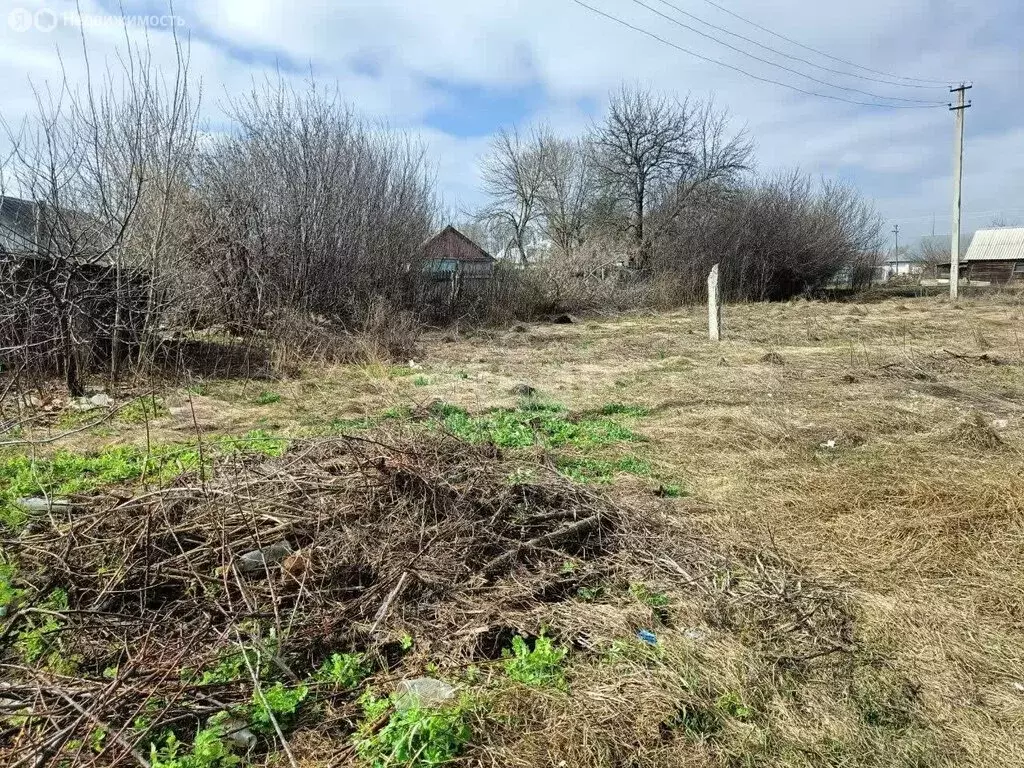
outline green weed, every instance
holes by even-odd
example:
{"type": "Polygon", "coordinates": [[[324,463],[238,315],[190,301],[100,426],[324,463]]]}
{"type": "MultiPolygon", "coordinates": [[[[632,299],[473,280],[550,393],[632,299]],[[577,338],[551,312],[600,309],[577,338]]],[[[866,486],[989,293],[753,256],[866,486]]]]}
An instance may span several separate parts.
{"type": "Polygon", "coordinates": [[[580,587],[577,591],[577,597],[584,602],[594,602],[604,597],[606,592],[605,588],[602,586],[595,586],[591,587],[580,587]]]}
{"type": "Polygon", "coordinates": [[[384,727],[375,733],[370,733],[367,728],[383,714],[379,709],[363,707],[368,716],[355,741],[356,751],[361,760],[371,768],[391,768],[398,765],[407,768],[433,768],[444,765],[458,756],[472,736],[467,707],[463,704],[452,708],[437,709],[411,708],[394,712],[384,727]]]}
{"type": "Polygon", "coordinates": [[[208,727],[197,732],[190,750],[183,754],[182,745],[173,731],[166,736],[161,745],[150,744],[150,765],[154,768],[232,768],[241,764],[241,759],[233,753],[232,746],[224,740],[219,727],[208,727]]]}
{"type": "Polygon", "coordinates": [[[372,725],[386,713],[390,707],[390,701],[386,698],[378,697],[371,688],[367,688],[360,696],[357,701],[363,713],[364,725],[372,725]]]}
{"type": "Polygon", "coordinates": [[[749,719],[753,713],[750,707],[744,704],[742,697],[737,692],[729,691],[718,698],[715,703],[716,708],[725,715],[744,721],[749,719]]]}
{"type": "Polygon", "coordinates": [[[250,721],[253,731],[270,734],[273,730],[271,714],[282,728],[289,724],[293,719],[298,709],[309,693],[309,687],[303,684],[293,688],[286,687],[284,683],[278,682],[271,686],[263,689],[261,698],[258,693],[254,692],[250,708],[250,721]]]}
{"type": "Polygon", "coordinates": [[[513,639],[511,650],[507,649],[503,651],[505,671],[510,678],[526,685],[541,687],[553,687],[565,690],[566,686],[565,674],[562,664],[568,650],[556,645],[551,638],[541,634],[535,641],[533,649],[529,647],[524,637],[518,635],[513,639]]]}
{"type": "Polygon", "coordinates": [[[314,675],[315,679],[322,682],[332,683],[343,688],[355,688],[368,676],[370,671],[365,662],[364,656],[359,653],[333,653],[320,667],[314,675]]]}
{"type": "Polygon", "coordinates": [[[703,739],[716,733],[722,728],[723,722],[721,713],[713,707],[702,706],[695,704],[684,704],[666,724],[670,728],[681,728],[690,738],[703,739]]]}
{"type": "Polygon", "coordinates": [[[259,393],[255,401],[257,405],[267,405],[276,403],[281,400],[281,395],[275,392],[266,390],[259,393]]]}
{"type": "Polygon", "coordinates": [[[46,666],[62,670],[74,665],[72,660],[62,658],[55,646],[64,622],[59,612],[68,610],[68,599],[66,591],[62,589],[56,589],[37,605],[41,612],[29,614],[26,618],[26,627],[20,630],[15,639],[15,647],[23,662],[27,664],[34,664],[45,657],[46,666]]]}
{"type": "Polygon", "coordinates": [[[419,387],[428,386],[429,382],[428,378],[421,375],[417,375],[413,380],[413,385],[419,387]]]}
{"type": "Polygon", "coordinates": [[[16,564],[5,559],[4,555],[0,552],[0,618],[4,617],[10,610],[23,596],[25,591],[14,586],[14,581],[17,574],[17,568],[16,564]]]}
{"type": "Polygon", "coordinates": [[[658,489],[655,491],[655,495],[666,498],[679,498],[687,495],[687,491],[682,486],[675,484],[667,484],[665,485],[660,485],[658,489]]]}
{"type": "Polygon", "coordinates": [[[653,608],[663,608],[669,605],[670,601],[667,595],[652,590],[646,585],[642,583],[630,584],[630,592],[635,599],[653,608]]]}

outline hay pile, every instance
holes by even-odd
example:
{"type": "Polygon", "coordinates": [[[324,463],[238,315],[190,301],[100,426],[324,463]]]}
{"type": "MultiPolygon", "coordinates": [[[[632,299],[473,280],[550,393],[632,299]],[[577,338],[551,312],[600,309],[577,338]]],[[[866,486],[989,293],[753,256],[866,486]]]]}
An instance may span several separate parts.
{"type": "MultiPolygon", "coordinates": [[[[20,584],[26,595],[0,626],[1,698],[8,717],[0,734],[0,758],[6,765],[149,765],[149,744],[171,729],[187,740],[213,715],[251,702],[272,679],[296,686],[336,652],[359,652],[372,668],[371,684],[386,694],[399,680],[429,671],[452,678],[471,664],[493,670],[514,636],[548,633],[582,660],[575,671],[574,694],[499,689],[465,759],[475,764],[615,764],[633,754],[651,754],[650,765],[670,764],[693,747],[679,724],[693,708],[714,707],[728,681],[723,659],[732,658],[747,672],[741,682],[768,709],[778,682],[852,676],[856,644],[853,619],[840,591],[805,578],[774,554],[730,551],[655,507],[622,506],[537,465],[507,459],[495,447],[470,446],[449,437],[418,434],[336,439],[301,444],[282,458],[225,458],[211,473],[182,476],[168,489],[75,498],[75,508],[39,517],[4,550],[16,553],[20,584]],[[622,652],[643,628],[658,632],[657,659],[622,652]],[[672,660],[685,668],[702,658],[709,667],[701,687],[688,686],[672,660]],[[235,677],[203,674],[241,657],[245,665],[235,677]]],[[[281,749],[294,766],[302,744],[311,744],[312,765],[352,764],[350,742],[359,714],[357,690],[312,684],[313,691],[288,738],[276,725],[249,752],[257,763],[281,749]]]]}

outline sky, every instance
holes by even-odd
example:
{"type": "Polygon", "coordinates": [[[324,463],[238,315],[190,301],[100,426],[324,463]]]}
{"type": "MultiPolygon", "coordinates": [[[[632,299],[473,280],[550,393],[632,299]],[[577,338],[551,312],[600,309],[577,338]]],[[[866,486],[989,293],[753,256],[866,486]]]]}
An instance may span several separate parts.
{"type": "Polygon", "coordinates": [[[609,92],[628,82],[683,97],[712,98],[755,143],[757,170],[767,173],[792,167],[854,183],[892,226],[899,223],[901,240],[950,232],[954,125],[946,82],[973,81],[966,117],[963,195],[965,231],[1001,222],[1024,225],[1024,4],[1019,0],[864,0],[849,2],[793,0],[586,0],[588,5],[663,38],[666,44],[566,0],[177,0],[171,9],[163,0],[79,0],[19,0],[0,0],[0,117],[15,125],[33,110],[33,89],[59,83],[63,70],[72,82],[84,79],[83,31],[93,72],[114,59],[125,36],[146,37],[157,61],[171,61],[173,32],[189,41],[193,73],[203,81],[203,115],[212,130],[226,130],[223,103],[269,75],[333,85],[359,113],[417,135],[428,149],[444,200],[450,211],[469,210],[480,204],[479,166],[491,136],[500,128],[546,122],[561,134],[578,134],[602,114],[609,92]],[[938,107],[898,109],[844,103],[761,81],[697,56],[712,58],[757,76],[846,99],[877,102],[873,96],[822,84],[714,43],[680,24],[711,34],[755,55],[831,83],[883,96],[940,101],[938,107]],[[708,27],[694,17],[821,66],[887,81],[879,83],[816,69],[708,27]],[[856,69],[773,36],[728,11],[810,47],[886,75],[856,69]],[[112,16],[149,16],[125,26],[112,16]],[[909,88],[918,80],[937,81],[938,88],[909,88]]]}

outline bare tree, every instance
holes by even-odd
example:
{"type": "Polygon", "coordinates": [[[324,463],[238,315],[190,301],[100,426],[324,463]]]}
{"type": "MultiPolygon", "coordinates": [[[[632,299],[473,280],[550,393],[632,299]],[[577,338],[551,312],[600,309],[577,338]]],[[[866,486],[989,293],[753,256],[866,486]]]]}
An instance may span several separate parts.
{"type": "Polygon", "coordinates": [[[591,155],[585,142],[578,139],[556,137],[548,127],[543,127],[536,133],[541,179],[540,193],[538,197],[539,217],[544,235],[564,254],[570,254],[583,244],[585,227],[592,208],[595,191],[594,168],[591,155]]]}
{"type": "Polygon", "coordinates": [[[539,133],[534,132],[524,137],[514,128],[510,130],[502,129],[492,140],[489,153],[485,158],[482,166],[483,190],[491,200],[480,216],[491,221],[494,226],[505,229],[509,234],[509,245],[515,247],[522,264],[528,264],[527,245],[529,232],[541,210],[541,198],[544,181],[544,168],[540,148],[541,141],[539,133]]]}
{"type": "Polygon", "coordinates": [[[689,100],[680,101],[639,88],[624,87],[613,95],[604,121],[592,127],[590,138],[596,167],[605,190],[614,202],[625,207],[625,228],[634,243],[637,266],[646,269],[649,265],[654,232],[648,230],[650,210],[656,202],[661,202],[662,221],[656,228],[663,228],[681,212],[688,198],[698,187],[737,173],[745,168],[751,149],[742,134],[729,136],[727,115],[714,110],[713,105],[689,100]]]}

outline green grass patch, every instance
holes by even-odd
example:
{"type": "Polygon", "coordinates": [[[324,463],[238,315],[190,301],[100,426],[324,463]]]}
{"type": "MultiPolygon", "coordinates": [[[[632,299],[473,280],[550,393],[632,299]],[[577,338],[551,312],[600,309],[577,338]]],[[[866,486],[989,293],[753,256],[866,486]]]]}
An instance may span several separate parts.
{"type": "Polygon", "coordinates": [[[659,488],[655,490],[655,495],[666,498],[679,498],[688,495],[687,490],[678,484],[664,484],[659,486],[659,488]]]}
{"type": "Polygon", "coordinates": [[[247,454],[259,454],[270,457],[282,456],[287,450],[290,444],[288,439],[272,435],[264,430],[256,429],[241,437],[224,436],[217,439],[216,443],[218,448],[226,455],[247,454]]]}
{"type": "Polygon", "coordinates": [[[73,410],[69,409],[60,413],[57,419],[56,424],[57,428],[63,430],[75,429],[100,420],[108,413],[105,409],[101,411],[98,409],[86,411],[73,410]]]}
{"type": "Polygon", "coordinates": [[[280,402],[281,396],[279,393],[271,391],[261,391],[255,401],[257,405],[268,405],[280,402]]]}
{"type": "Polygon", "coordinates": [[[139,397],[127,404],[117,412],[115,419],[125,424],[140,424],[170,414],[162,399],[154,397],[139,397]]]}
{"type": "Polygon", "coordinates": [[[616,473],[625,473],[643,477],[650,476],[653,470],[649,462],[634,456],[627,456],[612,460],[584,457],[561,456],[556,459],[556,466],[560,473],[577,482],[611,483],[616,473]]]}
{"type": "Polygon", "coordinates": [[[435,417],[444,429],[470,443],[492,443],[500,447],[527,447],[538,444],[554,447],[569,446],[585,448],[641,439],[638,435],[609,417],[573,417],[560,405],[530,400],[515,409],[495,409],[473,416],[463,409],[449,404],[442,404],[434,408],[435,417]]]}
{"type": "MultiPolygon", "coordinates": [[[[95,452],[79,453],[60,449],[47,458],[37,458],[15,453],[0,455],[0,525],[15,530],[27,523],[28,514],[15,503],[18,498],[46,495],[54,499],[85,493],[101,488],[141,480],[160,486],[165,485],[179,475],[200,468],[200,452],[196,446],[189,444],[171,444],[154,447],[149,453],[137,446],[118,446],[95,452]]],[[[241,437],[223,436],[212,440],[206,447],[207,462],[218,455],[258,454],[271,457],[281,456],[289,448],[289,440],[271,435],[263,430],[254,430],[241,437]]]]}
{"type": "Polygon", "coordinates": [[[429,380],[426,376],[419,375],[413,378],[413,382],[414,386],[419,387],[427,386],[429,384],[429,380]]]}
{"type": "Polygon", "coordinates": [[[0,618],[4,617],[18,602],[24,594],[24,590],[14,586],[17,575],[17,566],[14,562],[7,559],[4,553],[0,552],[0,618]]]}

